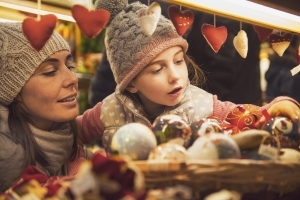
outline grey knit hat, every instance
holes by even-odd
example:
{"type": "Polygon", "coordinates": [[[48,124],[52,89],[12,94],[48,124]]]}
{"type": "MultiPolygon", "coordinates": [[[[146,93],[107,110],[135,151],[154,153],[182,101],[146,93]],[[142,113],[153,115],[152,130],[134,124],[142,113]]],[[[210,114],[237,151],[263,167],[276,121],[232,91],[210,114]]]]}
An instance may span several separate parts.
{"type": "Polygon", "coordinates": [[[110,13],[110,20],[107,24],[105,39],[105,41],[107,56],[111,66],[117,86],[118,90],[123,91],[134,77],[154,58],[165,49],[175,46],[181,46],[186,53],[188,45],[185,39],[178,35],[174,26],[170,20],[161,15],[156,28],[152,35],[146,34],[141,27],[139,23],[139,12],[143,9],[147,9],[147,6],[139,2],[135,2],[131,4],[128,4],[128,0],[97,0],[95,3],[95,9],[107,9],[110,13]]]}
{"type": "Polygon", "coordinates": [[[24,34],[22,30],[22,23],[19,22],[15,23],[0,23],[0,104],[7,106],[11,103],[21,90],[24,85],[29,79],[42,62],[46,59],[51,55],[57,52],[62,50],[66,50],[70,51],[70,48],[68,44],[59,34],[54,32],[50,38],[41,50],[37,51],[33,48],[24,34]]]}

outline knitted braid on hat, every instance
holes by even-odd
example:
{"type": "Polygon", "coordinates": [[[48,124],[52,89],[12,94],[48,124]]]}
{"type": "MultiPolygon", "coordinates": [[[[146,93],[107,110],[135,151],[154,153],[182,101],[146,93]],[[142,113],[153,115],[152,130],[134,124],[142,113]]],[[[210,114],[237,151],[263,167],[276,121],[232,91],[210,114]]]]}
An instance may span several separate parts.
{"type": "Polygon", "coordinates": [[[128,5],[126,4],[127,0],[98,0],[95,5],[97,9],[106,9],[110,12],[113,12],[108,26],[106,30],[105,41],[107,56],[114,75],[115,80],[117,83],[117,90],[123,91],[134,77],[154,58],[165,49],[175,46],[181,46],[185,53],[189,45],[187,43],[177,32],[171,21],[163,16],[160,16],[156,29],[151,36],[147,35],[140,26],[138,14],[140,10],[149,8],[145,5],[137,2],[128,5]],[[115,2],[122,2],[122,5],[116,5],[115,2]],[[116,14],[117,10],[120,12],[116,14]]]}

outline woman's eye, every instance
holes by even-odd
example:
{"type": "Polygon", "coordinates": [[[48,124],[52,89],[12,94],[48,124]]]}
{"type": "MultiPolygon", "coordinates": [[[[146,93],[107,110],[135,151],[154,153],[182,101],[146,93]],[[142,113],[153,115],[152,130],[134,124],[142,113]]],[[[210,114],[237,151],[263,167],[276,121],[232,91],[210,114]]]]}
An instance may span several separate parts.
{"type": "Polygon", "coordinates": [[[69,66],[67,67],[70,71],[75,72],[75,67],[73,66],[69,66]]]}
{"type": "Polygon", "coordinates": [[[49,76],[54,76],[57,70],[52,70],[54,71],[46,72],[45,71],[44,75],[49,76]]]}

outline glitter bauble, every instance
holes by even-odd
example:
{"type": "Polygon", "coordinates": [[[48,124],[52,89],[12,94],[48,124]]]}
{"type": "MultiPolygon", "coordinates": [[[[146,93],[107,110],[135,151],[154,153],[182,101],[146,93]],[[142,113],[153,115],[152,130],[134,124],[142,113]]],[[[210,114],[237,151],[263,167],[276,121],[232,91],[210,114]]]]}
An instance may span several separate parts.
{"type": "Polygon", "coordinates": [[[117,130],[112,139],[112,142],[111,147],[113,151],[117,151],[120,155],[128,156],[133,160],[147,160],[148,157],[150,152],[157,146],[157,142],[155,136],[151,130],[151,129],[144,125],[140,123],[130,123],[123,126],[117,130]]]}

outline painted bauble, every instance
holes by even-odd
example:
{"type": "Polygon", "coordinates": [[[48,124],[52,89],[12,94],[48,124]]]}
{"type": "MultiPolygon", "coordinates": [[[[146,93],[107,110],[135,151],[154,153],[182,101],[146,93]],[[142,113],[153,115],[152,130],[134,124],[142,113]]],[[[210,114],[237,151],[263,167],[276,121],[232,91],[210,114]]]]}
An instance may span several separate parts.
{"type": "Polygon", "coordinates": [[[200,120],[193,122],[190,126],[192,133],[190,143],[190,147],[192,144],[198,137],[203,136],[206,134],[214,132],[218,133],[222,133],[223,131],[218,120],[210,118],[204,118],[200,120]]]}
{"type": "Polygon", "coordinates": [[[194,142],[192,146],[187,149],[187,154],[189,159],[203,159],[207,160],[208,159],[222,159],[237,158],[241,158],[241,153],[239,148],[235,141],[229,136],[221,133],[209,133],[202,137],[200,137],[194,142]]]}
{"type": "Polygon", "coordinates": [[[182,146],[178,144],[170,143],[164,143],[159,145],[150,152],[148,160],[160,160],[158,161],[164,160],[178,162],[184,162],[186,159],[186,149],[182,146]]]}
{"type": "Polygon", "coordinates": [[[257,129],[261,126],[259,122],[260,122],[260,120],[263,116],[263,114],[260,107],[258,106],[253,105],[249,104],[242,104],[244,105],[239,105],[230,111],[227,116],[225,120],[231,124],[232,125],[237,127],[239,131],[243,131],[251,129],[257,129]]]}
{"type": "MultiPolygon", "coordinates": [[[[264,130],[268,131],[271,135],[276,137],[279,139],[281,148],[292,148],[298,150],[299,150],[300,142],[300,138],[299,129],[298,125],[291,120],[285,117],[274,117],[269,120],[263,125],[261,129],[264,130]]],[[[272,141],[272,145],[276,146],[276,141],[272,141]]]]}
{"type": "Polygon", "coordinates": [[[165,143],[171,140],[176,138],[180,138],[182,140],[182,144],[185,148],[186,147],[188,146],[191,134],[191,129],[189,125],[179,116],[175,115],[164,115],[154,120],[152,130],[155,135],[157,139],[157,143],[160,144],[165,143]]]}
{"type": "Polygon", "coordinates": [[[150,152],[157,146],[157,142],[155,136],[149,127],[140,123],[128,123],[117,130],[112,139],[112,142],[111,147],[113,151],[117,151],[120,155],[127,156],[128,156],[133,160],[147,160],[148,157],[150,152]]]}

